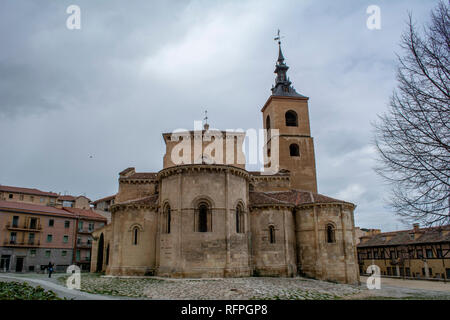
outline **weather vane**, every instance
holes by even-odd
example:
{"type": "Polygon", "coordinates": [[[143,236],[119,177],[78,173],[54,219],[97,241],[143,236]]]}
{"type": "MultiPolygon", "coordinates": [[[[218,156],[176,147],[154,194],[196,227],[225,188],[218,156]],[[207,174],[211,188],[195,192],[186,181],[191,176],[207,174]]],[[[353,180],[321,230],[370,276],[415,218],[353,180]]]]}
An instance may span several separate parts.
{"type": "Polygon", "coordinates": [[[281,39],[285,37],[280,35],[280,31],[278,28],[277,36],[273,39],[276,41],[278,41],[278,44],[281,44],[281,39]]]}

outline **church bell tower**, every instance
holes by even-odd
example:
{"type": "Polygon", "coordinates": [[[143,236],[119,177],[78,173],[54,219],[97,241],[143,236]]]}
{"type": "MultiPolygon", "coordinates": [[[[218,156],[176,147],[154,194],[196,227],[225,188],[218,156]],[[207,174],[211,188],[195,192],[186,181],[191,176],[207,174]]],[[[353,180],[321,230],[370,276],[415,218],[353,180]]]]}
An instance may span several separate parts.
{"type": "MultiPolygon", "coordinates": [[[[291,188],[294,189],[310,191],[317,193],[317,187],[314,148],[313,138],[311,137],[308,107],[308,102],[309,98],[300,94],[291,86],[291,82],[286,74],[289,67],[285,64],[281,46],[280,35],[274,39],[278,41],[279,51],[274,73],[276,74],[275,83],[271,90],[272,94],[268,99],[262,109],[264,129],[279,129],[279,166],[280,170],[285,169],[290,171],[291,188]]],[[[269,155],[272,157],[277,155],[270,155],[271,143],[274,137],[268,135],[266,146],[269,155]]]]}

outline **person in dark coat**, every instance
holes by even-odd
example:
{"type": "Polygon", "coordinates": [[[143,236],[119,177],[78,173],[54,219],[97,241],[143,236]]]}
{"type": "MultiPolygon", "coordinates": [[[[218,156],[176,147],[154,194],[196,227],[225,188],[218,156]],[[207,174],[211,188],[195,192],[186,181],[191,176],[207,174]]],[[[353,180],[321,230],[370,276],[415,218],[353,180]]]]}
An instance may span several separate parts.
{"type": "Polygon", "coordinates": [[[48,265],[48,271],[49,277],[50,279],[53,272],[54,264],[53,265],[50,261],[48,265]]]}

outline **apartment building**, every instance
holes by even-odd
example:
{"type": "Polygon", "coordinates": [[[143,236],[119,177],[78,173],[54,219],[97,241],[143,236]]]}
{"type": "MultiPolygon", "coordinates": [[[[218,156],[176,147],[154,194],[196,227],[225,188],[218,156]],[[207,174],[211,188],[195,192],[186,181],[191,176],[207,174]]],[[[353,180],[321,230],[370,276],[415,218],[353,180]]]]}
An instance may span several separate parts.
{"type": "Polygon", "coordinates": [[[376,265],[380,267],[381,275],[386,276],[410,278],[439,279],[450,280],[450,225],[427,228],[419,228],[419,224],[413,224],[414,229],[390,232],[378,233],[361,237],[361,241],[357,248],[360,273],[364,274],[370,265],[376,265]]]}
{"type": "Polygon", "coordinates": [[[111,215],[110,208],[115,202],[116,195],[112,195],[112,196],[105,197],[92,202],[93,207],[96,212],[102,215],[107,218],[108,223],[112,222],[111,221],[111,215]]]}
{"type": "Polygon", "coordinates": [[[77,218],[69,212],[53,207],[34,204],[0,200],[0,271],[5,272],[39,272],[44,270],[50,261],[53,263],[56,271],[64,271],[72,262],[73,251],[76,234],[76,226],[77,218]]]}
{"type": "Polygon", "coordinates": [[[91,257],[92,237],[93,231],[104,226],[108,220],[90,207],[91,200],[84,196],[61,195],[53,192],[47,192],[36,189],[0,185],[0,272],[39,272],[44,271],[49,262],[53,263],[57,271],[65,271],[69,265],[76,264],[83,270],[89,270],[91,257]]]}
{"type": "Polygon", "coordinates": [[[76,218],[77,227],[75,229],[75,240],[73,251],[73,262],[83,270],[90,271],[92,245],[93,241],[92,232],[103,227],[107,222],[106,218],[90,209],[89,210],[76,208],[63,208],[64,210],[73,214],[76,218]]]}
{"type": "Polygon", "coordinates": [[[20,202],[39,205],[56,206],[58,197],[61,195],[53,192],[47,192],[32,188],[26,188],[0,185],[0,200],[7,201],[20,202]]]}

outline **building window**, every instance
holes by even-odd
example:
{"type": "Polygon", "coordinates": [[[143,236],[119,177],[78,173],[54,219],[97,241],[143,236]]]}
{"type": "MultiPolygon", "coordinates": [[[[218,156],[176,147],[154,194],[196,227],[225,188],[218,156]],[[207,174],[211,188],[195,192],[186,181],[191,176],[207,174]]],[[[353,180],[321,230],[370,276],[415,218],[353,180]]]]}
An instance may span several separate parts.
{"type": "Polygon", "coordinates": [[[46,250],[45,253],[45,257],[49,258],[51,254],[51,251],[50,250],[46,250]]]}
{"type": "Polygon", "coordinates": [[[83,221],[79,221],[78,225],[78,229],[81,230],[83,229],[83,221]]]}
{"type": "Polygon", "coordinates": [[[9,194],[9,199],[13,199],[13,194],[9,194]]]}
{"type": "Polygon", "coordinates": [[[378,251],[374,251],[374,259],[378,259],[378,251]]]}
{"type": "Polygon", "coordinates": [[[211,232],[211,211],[207,203],[203,202],[198,205],[197,214],[197,232],[211,232]]]}
{"type": "Polygon", "coordinates": [[[17,233],[15,232],[11,232],[10,235],[10,244],[15,244],[17,239],[17,233]]]}
{"type": "Polygon", "coordinates": [[[395,259],[396,258],[395,253],[394,249],[393,251],[392,249],[390,252],[390,257],[391,259],[395,259]]]}
{"type": "Polygon", "coordinates": [[[433,254],[432,249],[426,249],[426,257],[429,258],[433,258],[433,254]]]}
{"type": "Polygon", "coordinates": [[[36,250],[35,249],[31,249],[30,251],[30,255],[34,257],[35,255],[36,257],[36,250]]]}
{"type": "Polygon", "coordinates": [[[22,193],[19,198],[20,198],[21,202],[22,201],[24,200],[24,196],[22,193]]]}
{"type": "Polygon", "coordinates": [[[82,242],[81,238],[79,236],[77,239],[77,245],[80,245],[82,242]]]}
{"type": "Polygon", "coordinates": [[[30,244],[34,244],[35,236],[35,234],[33,233],[29,233],[28,238],[28,243],[30,244]]]}
{"type": "Polygon", "coordinates": [[[298,144],[291,144],[289,147],[290,152],[290,156],[293,157],[298,157],[300,156],[299,152],[299,148],[298,144]]]}
{"type": "Polygon", "coordinates": [[[89,223],[89,230],[91,233],[94,229],[94,223],[89,223]]]}
{"type": "Polygon", "coordinates": [[[423,257],[423,253],[422,249],[417,249],[417,257],[418,259],[422,259],[423,257]]]}
{"type": "Polygon", "coordinates": [[[242,208],[239,204],[236,208],[236,214],[235,212],[236,218],[236,233],[244,233],[244,216],[242,208]]]}
{"type": "Polygon", "coordinates": [[[61,253],[62,256],[66,256],[67,255],[67,251],[63,250],[61,253]]]}
{"type": "Polygon", "coordinates": [[[31,218],[30,221],[30,227],[28,228],[33,229],[37,229],[37,219],[35,218],[31,218]]]}
{"type": "Polygon", "coordinates": [[[77,250],[76,253],[76,261],[80,261],[81,255],[80,250],[77,250]]]}
{"type": "Polygon", "coordinates": [[[266,129],[268,132],[271,128],[270,121],[270,116],[267,116],[266,119],[266,129]]]}
{"type": "Polygon", "coordinates": [[[90,245],[92,244],[92,239],[90,238],[87,239],[87,244],[90,245]]]}
{"type": "Polygon", "coordinates": [[[65,223],[65,228],[69,228],[70,226],[70,221],[66,220],[65,223]]]}
{"type": "Polygon", "coordinates": [[[136,226],[133,230],[133,245],[137,245],[138,243],[138,241],[139,231],[137,227],[136,226]]]}
{"type": "Polygon", "coordinates": [[[327,236],[327,242],[330,243],[334,243],[336,241],[335,238],[335,229],[333,225],[329,224],[328,224],[326,228],[327,236]]]}
{"type": "Polygon", "coordinates": [[[30,196],[30,201],[33,202],[34,200],[34,196],[30,196]]]}
{"type": "Polygon", "coordinates": [[[294,111],[290,110],[286,112],[285,117],[286,122],[286,126],[290,126],[297,127],[298,125],[298,120],[297,113],[294,111]]]}
{"type": "Polygon", "coordinates": [[[368,257],[368,259],[372,259],[372,253],[370,250],[367,255],[368,257]]]}
{"type": "Polygon", "coordinates": [[[12,225],[12,227],[18,227],[19,221],[19,217],[17,216],[13,216],[12,225]]]}
{"type": "Polygon", "coordinates": [[[171,209],[169,204],[167,204],[164,209],[163,214],[163,233],[170,234],[171,224],[171,209]]]}
{"type": "Polygon", "coordinates": [[[45,198],[41,197],[40,200],[40,201],[42,204],[45,200],[45,198]]]}
{"type": "Polygon", "coordinates": [[[52,219],[50,219],[48,225],[49,227],[53,227],[54,225],[54,220],[52,219]]]}
{"type": "Polygon", "coordinates": [[[53,236],[52,238],[52,234],[48,234],[47,237],[47,241],[48,243],[52,242],[53,236]]]}
{"type": "Polygon", "coordinates": [[[442,249],[438,249],[436,250],[437,256],[437,258],[443,258],[442,249]]]}
{"type": "Polygon", "coordinates": [[[66,235],[63,236],[63,241],[64,243],[68,243],[68,236],[66,235]]]}
{"type": "Polygon", "coordinates": [[[275,233],[275,228],[272,224],[270,227],[269,225],[269,242],[272,243],[272,244],[276,242],[275,233]]]}

